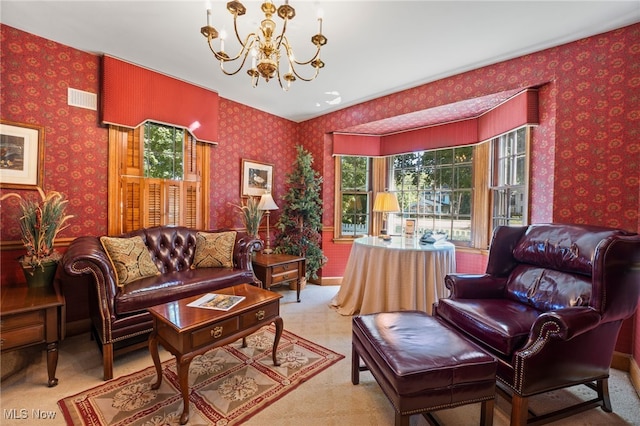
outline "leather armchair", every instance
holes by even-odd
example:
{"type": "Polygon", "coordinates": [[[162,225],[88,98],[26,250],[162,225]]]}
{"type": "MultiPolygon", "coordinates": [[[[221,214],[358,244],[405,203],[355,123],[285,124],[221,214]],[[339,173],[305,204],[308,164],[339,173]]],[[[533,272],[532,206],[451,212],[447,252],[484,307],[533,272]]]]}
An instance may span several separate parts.
{"type": "Polygon", "coordinates": [[[576,225],[542,224],[525,227],[498,227],[493,234],[486,273],[479,275],[451,274],[444,279],[452,295],[447,299],[440,299],[434,307],[434,314],[469,337],[498,359],[497,382],[500,393],[512,401],[511,425],[543,424],[597,406],[608,412],[612,412],[607,382],[615,345],[622,322],[634,314],[640,295],[640,236],[616,229],[576,225]],[[591,400],[555,412],[529,417],[527,399],[533,395],[584,383],[596,390],[597,396],[591,400]]]}

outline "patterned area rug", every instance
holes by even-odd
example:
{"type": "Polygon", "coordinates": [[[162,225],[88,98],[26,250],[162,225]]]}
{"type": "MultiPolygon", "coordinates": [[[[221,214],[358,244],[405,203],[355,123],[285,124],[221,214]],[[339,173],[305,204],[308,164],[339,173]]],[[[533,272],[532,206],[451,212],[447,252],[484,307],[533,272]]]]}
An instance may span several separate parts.
{"type": "MultiPolygon", "coordinates": [[[[242,422],[293,390],[302,383],[345,357],[284,330],[276,354],[281,363],[278,368],[273,365],[271,353],[275,330],[272,324],[247,337],[247,348],[241,348],[241,339],[233,344],[215,349],[195,358],[191,363],[189,371],[190,397],[189,425],[234,425],[242,422]]],[[[161,387],[155,391],[149,387],[156,381],[155,367],[149,367],[139,372],[112,380],[96,387],[57,401],[68,425],[178,425],[182,409],[175,359],[162,363],[163,379],[161,387]]]]}

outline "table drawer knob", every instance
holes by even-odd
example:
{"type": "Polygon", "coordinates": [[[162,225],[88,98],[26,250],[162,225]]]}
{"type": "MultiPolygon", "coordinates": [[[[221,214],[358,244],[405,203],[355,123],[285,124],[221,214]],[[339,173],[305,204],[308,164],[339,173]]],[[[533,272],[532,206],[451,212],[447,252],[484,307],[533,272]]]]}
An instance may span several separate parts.
{"type": "Polygon", "coordinates": [[[218,327],[214,327],[214,329],[210,331],[211,337],[216,338],[216,339],[221,337],[223,334],[223,327],[221,326],[216,326],[218,327]]]}
{"type": "Polygon", "coordinates": [[[263,310],[261,310],[256,312],[256,318],[258,321],[262,321],[265,317],[265,311],[263,310]]]}

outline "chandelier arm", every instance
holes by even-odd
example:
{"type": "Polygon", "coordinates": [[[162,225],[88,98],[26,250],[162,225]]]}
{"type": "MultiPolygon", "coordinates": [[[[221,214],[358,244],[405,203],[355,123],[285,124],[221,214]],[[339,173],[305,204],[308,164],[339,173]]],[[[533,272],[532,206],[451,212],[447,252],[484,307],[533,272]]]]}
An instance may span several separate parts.
{"type": "Polygon", "coordinates": [[[285,90],[283,91],[288,91],[288,88],[285,88],[285,87],[282,82],[280,73],[280,69],[278,66],[277,71],[277,79],[281,89],[285,90]]]}
{"type": "MultiPolygon", "coordinates": [[[[243,68],[249,54],[250,50],[246,50],[242,58],[242,61],[239,66],[235,71],[228,71],[223,68],[225,62],[231,62],[229,61],[231,60],[220,60],[220,67],[223,73],[227,75],[231,76],[236,74],[243,68]]],[[[230,61],[235,61],[236,60],[240,58],[240,54],[237,57],[232,60],[230,61]]],[[[215,53],[212,48],[212,53],[213,51],[215,55],[215,53]]],[[[217,53],[215,57],[218,57],[217,53]]]]}
{"type": "Polygon", "coordinates": [[[247,36],[243,44],[241,41],[240,43],[242,47],[236,56],[232,57],[225,57],[221,56],[216,52],[214,48],[211,40],[209,40],[209,47],[212,52],[217,60],[222,61],[228,62],[232,62],[238,59],[242,56],[246,57],[250,51],[254,44],[257,37],[255,33],[251,33],[247,35],[247,36]],[[249,41],[252,36],[253,40],[249,41]]]}
{"type": "Polygon", "coordinates": [[[320,54],[320,49],[319,47],[314,56],[307,61],[302,62],[295,59],[294,60],[293,62],[298,65],[307,65],[319,58],[320,54]]]}
{"type": "MultiPolygon", "coordinates": [[[[287,61],[289,65],[290,68],[290,72],[297,78],[303,81],[309,82],[314,80],[319,74],[319,68],[315,68],[315,71],[312,77],[306,78],[299,74],[294,64],[299,64],[298,62],[294,60],[293,63],[287,55],[287,61]]],[[[278,78],[280,78],[279,68],[278,70],[278,78]]],[[[308,64],[308,62],[304,63],[299,65],[303,65],[308,64]]],[[[282,84],[280,81],[281,86],[282,88],[282,84]]],[[[286,89],[283,87],[284,90],[288,90],[286,89]]],[[[316,56],[318,56],[317,53],[316,56]]]]}
{"type": "Polygon", "coordinates": [[[283,27],[282,31],[280,35],[276,37],[277,46],[276,49],[279,50],[284,39],[287,50],[289,49],[288,41],[285,36],[288,20],[286,17],[284,20],[283,27]]]}
{"type": "MultiPolygon", "coordinates": [[[[236,14],[234,14],[234,30],[237,40],[244,49],[245,45],[244,43],[243,43],[239,33],[237,23],[237,19],[238,15],[236,14]]],[[[245,44],[246,43],[249,36],[256,34],[254,33],[250,33],[245,40],[245,44]]]]}
{"type": "MultiPolygon", "coordinates": [[[[294,58],[293,63],[300,65],[307,65],[316,60],[319,56],[321,48],[321,46],[317,46],[317,49],[314,55],[307,61],[299,61],[294,58]]],[[[287,53],[291,50],[290,45],[286,36],[282,34],[282,41],[285,46],[287,53]]],[[[289,55],[286,56],[289,58],[289,55]]],[[[291,60],[288,61],[291,63],[291,60]]]]}
{"type": "Polygon", "coordinates": [[[294,75],[299,79],[303,81],[309,82],[314,80],[319,74],[319,68],[315,68],[315,72],[313,76],[314,77],[307,78],[303,77],[296,71],[295,67],[292,66],[291,69],[294,75]]]}

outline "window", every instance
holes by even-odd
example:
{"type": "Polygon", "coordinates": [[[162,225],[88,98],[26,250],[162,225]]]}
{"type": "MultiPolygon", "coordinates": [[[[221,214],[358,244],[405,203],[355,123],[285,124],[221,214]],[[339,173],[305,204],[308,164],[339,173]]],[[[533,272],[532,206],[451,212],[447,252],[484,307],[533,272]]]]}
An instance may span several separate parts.
{"type": "Polygon", "coordinates": [[[207,228],[208,198],[202,196],[208,192],[209,178],[209,144],[197,143],[190,133],[181,128],[148,122],[135,129],[130,129],[114,126],[110,127],[109,135],[111,164],[119,166],[110,168],[109,177],[109,235],[115,235],[146,227],[166,225],[179,225],[200,229],[207,228]]]}
{"type": "Polygon", "coordinates": [[[417,152],[392,156],[390,160],[391,186],[390,190],[396,192],[402,213],[389,215],[389,232],[393,234],[403,234],[404,219],[416,219],[415,229],[419,234],[429,231],[444,232],[454,241],[469,244],[471,240],[471,220],[473,204],[473,168],[474,146],[417,152]]]}
{"type": "Polygon", "coordinates": [[[355,237],[369,234],[370,224],[370,160],[366,157],[339,157],[340,183],[340,230],[339,237],[355,237]]]}
{"type": "Polygon", "coordinates": [[[492,212],[492,223],[494,228],[501,225],[526,225],[528,221],[528,154],[528,131],[526,127],[522,127],[492,140],[491,145],[492,171],[491,186],[493,205],[492,212]]]}
{"type": "Polygon", "coordinates": [[[183,180],[183,143],[185,136],[185,131],[179,128],[148,122],[144,124],[144,177],[151,178],[183,180]]]}
{"type": "Polygon", "coordinates": [[[336,157],[336,222],[335,238],[354,238],[361,235],[376,235],[380,228],[380,218],[371,213],[372,194],[387,190],[396,193],[401,209],[400,213],[387,215],[387,227],[389,234],[404,235],[405,220],[410,219],[415,220],[415,231],[418,236],[427,231],[444,232],[456,246],[483,249],[488,247],[493,228],[500,225],[523,225],[528,223],[528,166],[530,127],[524,126],[496,138],[476,145],[401,154],[385,158],[336,157]]]}

